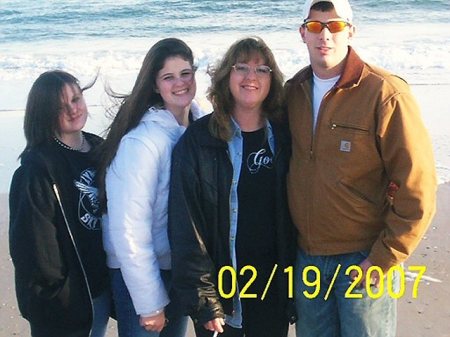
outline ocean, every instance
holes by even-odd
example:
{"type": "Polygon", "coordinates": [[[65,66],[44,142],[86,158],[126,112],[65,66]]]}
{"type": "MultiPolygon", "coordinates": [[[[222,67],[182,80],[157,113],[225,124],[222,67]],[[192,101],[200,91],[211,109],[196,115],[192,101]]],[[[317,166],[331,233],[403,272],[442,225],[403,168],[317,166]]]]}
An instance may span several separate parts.
{"type": "MultiPolygon", "coordinates": [[[[281,68],[288,77],[308,63],[307,53],[298,33],[302,10],[303,1],[266,1],[222,1],[205,0],[201,1],[158,0],[148,1],[111,1],[93,0],[45,1],[15,0],[0,2],[0,80],[30,80],[49,68],[63,68],[88,78],[99,70],[102,75],[113,78],[136,73],[146,52],[154,42],[162,38],[172,36],[186,40],[195,52],[200,70],[205,68],[220,57],[228,46],[238,38],[248,35],[258,35],[265,39],[276,55],[281,68]]],[[[375,63],[403,76],[413,84],[450,83],[450,1],[443,0],[352,0],[357,33],[353,45],[367,61],[375,63]]],[[[22,108],[15,106],[6,106],[1,102],[1,109],[22,108]]]]}
{"type": "MultiPolygon", "coordinates": [[[[99,73],[99,82],[86,95],[92,114],[102,114],[109,101],[103,90],[106,84],[117,92],[127,93],[131,89],[146,52],[157,40],[167,37],[179,37],[188,43],[194,52],[199,69],[197,73],[198,99],[206,104],[205,93],[210,81],[205,71],[208,66],[215,63],[235,40],[250,35],[257,35],[263,38],[273,51],[286,79],[309,63],[308,54],[298,32],[302,13],[303,1],[281,0],[277,1],[169,0],[137,1],[70,0],[64,1],[0,0],[0,114],[3,126],[0,127],[0,192],[4,192],[8,183],[2,176],[9,175],[11,168],[17,165],[16,159],[23,145],[21,120],[29,88],[37,76],[44,71],[55,68],[68,70],[86,84],[99,73]]],[[[352,44],[363,59],[394,72],[407,80],[418,93],[433,92],[438,87],[450,91],[450,2],[446,0],[353,0],[354,22],[357,32],[352,44]]],[[[431,110],[424,106],[424,118],[432,129],[431,133],[438,152],[438,168],[441,181],[450,181],[450,143],[450,117],[440,118],[441,114],[450,115],[450,104],[442,103],[431,110]]],[[[92,128],[100,132],[105,127],[104,122],[92,128]]],[[[429,95],[421,101],[428,105],[429,95]]]]}

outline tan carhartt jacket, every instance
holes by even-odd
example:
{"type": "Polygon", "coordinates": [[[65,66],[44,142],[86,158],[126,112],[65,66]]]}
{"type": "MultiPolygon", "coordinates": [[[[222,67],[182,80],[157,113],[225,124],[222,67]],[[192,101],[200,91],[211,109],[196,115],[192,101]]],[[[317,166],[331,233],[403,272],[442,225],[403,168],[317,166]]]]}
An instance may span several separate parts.
{"type": "Polygon", "coordinates": [[[312,68],[307,66],[286,83],[286,103],[292,137],[292,153],[288,178],[288,198],[293,220],[299,232],[298,245],[310,255],[332,255],[360,251],[369,251],[369,261],[385,269],[404,261],[415,249],[429,225],[435,212],[436,178],[431,142],[421,119],[419,108],[404,80],[383,70],[364,63],[350,46],[344,71],[333,89],[325,95],[321,104],[315,134],[312,129],[312,68]],[[387,187],[392,181],[399,187],[391,203],[387,196],[387,187]]]}

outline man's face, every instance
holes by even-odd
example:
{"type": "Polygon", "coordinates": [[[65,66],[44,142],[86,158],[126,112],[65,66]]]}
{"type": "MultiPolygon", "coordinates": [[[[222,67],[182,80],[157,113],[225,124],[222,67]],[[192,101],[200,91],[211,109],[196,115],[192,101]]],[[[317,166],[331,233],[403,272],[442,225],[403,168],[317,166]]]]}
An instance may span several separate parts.
{"type": "MultiPolygon", "coordinates": [[[[311,64],[314,72],[321,78],[330,78],[339,75],[342,71],[343,62],[346,57],[348,50],[348,46],[354,33],[354,26],[346,26],[341,32],[332,33],[325,26],[320,33],[309,32],[306,27],[301,26],[299,30],[303,40],[306,44],[309,52],[311,64]]],[[[325,23],[332,21],[341,20],[334,10],[326,12],[311,10],[307,21],[318,21],[325,23]]]]}

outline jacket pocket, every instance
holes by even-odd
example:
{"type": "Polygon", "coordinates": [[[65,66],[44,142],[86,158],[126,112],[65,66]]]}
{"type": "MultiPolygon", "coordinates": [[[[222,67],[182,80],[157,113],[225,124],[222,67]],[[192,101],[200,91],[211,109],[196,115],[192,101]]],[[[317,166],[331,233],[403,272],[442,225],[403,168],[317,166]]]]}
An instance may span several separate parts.
{"type": "Polygon", "coordinates": [[[91,304],[87,293],[82,284],[83,281],[76,277],[72,278],[68,276],[65,281],[64,284],[58,293],[53,298],[44,298],[38,295],[34,292],[30,293],[28,312],[30,321],[38,325],[42,325],[57,328],[67,328],[71,329],[83,326],[89,326],[91,321],[91,304]]]}
{"type": "Polygon", "coordinates": [[[330,124],[330,129],[344,132],[348,133],[363,134],[369,134],[369,129],[368,127],[355,124],[351,123],[335,121],[331,121],[330,124]]]}
{"type": "Polygon", "coordinates": [[[339,183],[344,190],[347,192],[344,194],[357,203],[355,204],[360,206],[363,207],[368,205],[372,206],[376,206],[375,202],[374,202],[366,195],[355,188],[351,186],[348,185],[341,180],[339,183]]]}

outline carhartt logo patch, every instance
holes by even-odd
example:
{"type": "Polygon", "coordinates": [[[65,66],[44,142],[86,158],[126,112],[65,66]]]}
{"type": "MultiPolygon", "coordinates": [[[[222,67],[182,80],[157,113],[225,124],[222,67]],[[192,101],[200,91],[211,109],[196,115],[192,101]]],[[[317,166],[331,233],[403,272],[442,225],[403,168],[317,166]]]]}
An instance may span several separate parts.
{"type": "Polygon", "coordinates": [[[342,140],[341,139],[340,147],[340,151],[343,152],[351,152],[351,143],[350,141],[342,140]]]}

